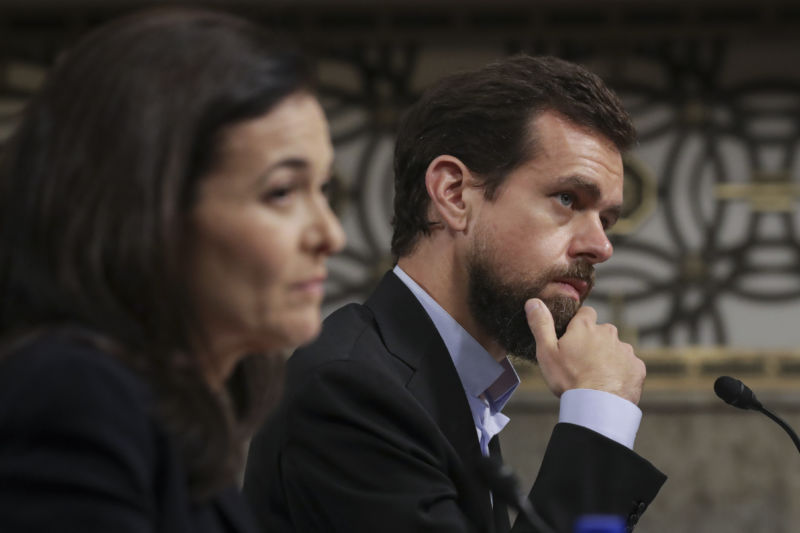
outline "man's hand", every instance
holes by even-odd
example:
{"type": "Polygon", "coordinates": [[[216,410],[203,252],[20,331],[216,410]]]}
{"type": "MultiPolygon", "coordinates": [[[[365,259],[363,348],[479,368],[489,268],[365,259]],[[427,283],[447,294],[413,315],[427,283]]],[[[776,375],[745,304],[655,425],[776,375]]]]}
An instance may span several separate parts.
{"type": "Polygon", "coordinates": [[[637,404],[640,398],[646,372],[644,363],[635,355],[631,345],[619,340],[617,329],[613,324],[597,324],[597,313],[592,307],[582,306],[570,322],[564,335],[559,339],[556,334],[552,314],[540,299],[529,299],[525,305],[527,320],[536,341],[536,355],[544,380],[552,392],[559,397],[567,390],[579,388],[593,389],[609,392],[637,404]]]}

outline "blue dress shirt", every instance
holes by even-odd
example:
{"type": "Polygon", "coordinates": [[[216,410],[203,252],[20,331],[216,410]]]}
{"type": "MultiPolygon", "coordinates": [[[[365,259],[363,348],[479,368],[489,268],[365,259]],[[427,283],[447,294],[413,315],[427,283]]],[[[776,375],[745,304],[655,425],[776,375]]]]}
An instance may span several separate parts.
{"type": "MultiPolygon", "coordinates": [[[[419,301],[430,317],[448,349],[467,396],[482,452],[485,456],[489,455],[488,444],[492,437],[500,432],[510,420],[501,411],[521,381],[508,358],[498,362],[454,319],[423,289],[397,265],[392,269],[419,301]]],[[[565,422],[584,426],[632,449],[641,419],[641,412],[635,404],[613,394],[592,389],[572,389],[563,393],[560,400],[559,422],[565,422]]]]}

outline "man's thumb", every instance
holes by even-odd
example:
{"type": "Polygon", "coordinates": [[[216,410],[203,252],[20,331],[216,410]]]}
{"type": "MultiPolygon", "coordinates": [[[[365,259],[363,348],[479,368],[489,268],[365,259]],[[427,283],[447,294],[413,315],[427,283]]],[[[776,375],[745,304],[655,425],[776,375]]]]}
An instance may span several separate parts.
{"type": "Polygon", "coordinates": [[[554,321],[551,312],[542,301],[536,298],[531,298],[525,304],[525,309],[528,325],[535,338],[537,347],[537,353],[542,347],[550,350],[556,348],[558,339],[555,330],[554,321]]]}

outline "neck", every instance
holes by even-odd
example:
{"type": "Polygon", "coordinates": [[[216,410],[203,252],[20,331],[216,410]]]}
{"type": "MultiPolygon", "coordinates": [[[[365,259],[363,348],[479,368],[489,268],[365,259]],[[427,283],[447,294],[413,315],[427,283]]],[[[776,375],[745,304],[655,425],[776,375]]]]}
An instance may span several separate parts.
{"type": "Polygon", "coordinates": [[[202,367],[202,371],[206,381],[212,390],[217,392],[223,389],[236,364],[241,359],[241,354],[248,353],[247,349],[235,340],[235,336],[207,336],[200,339],[195,339],[194,345],[195,353],[202,367]]]}
{"type": "Polygon", "coordinates": [[[487,351],[495,360],[500,361],[506,357],[505,351],[498,343],[488,336],[474,319],[469,307],[468,297],[469,275],[464,254],[458,254],[451,241],[445,242],[434,233],[429,238],[422,238],[410,255],[399,258],[398,266],[421,287],[487,351]]]}

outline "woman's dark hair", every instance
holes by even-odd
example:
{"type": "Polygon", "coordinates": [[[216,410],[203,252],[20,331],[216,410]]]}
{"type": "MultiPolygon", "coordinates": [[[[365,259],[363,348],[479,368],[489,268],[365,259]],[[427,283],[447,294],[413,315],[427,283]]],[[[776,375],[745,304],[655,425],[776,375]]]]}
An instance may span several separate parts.
{"type": "Polygon", "coordinates": [[[161,416],[177,442],[188,471],[191,495],[199,501],[235,479],[243,461],[244,443],[275,396],[283,367],[274,356],[250,355],[234,371],[224,391],[213,392],[203,377],[204,360],[191,350],[191,333],[202,331],[193,313],[187,282],[187,251],[191,234],[188,219],[200,179],[213,163],[223,130],[240,121],[261,116],[292,93],[312,90],[311,70],[300,54],[280,45],[253,24],[230,15],[191,9],[170,9],[135,14],[106,25],[86,36],[55,66],[40,93],[30,101],[22,121],[0,156],[0,334],[7,341],[35,331],[48,331],[69,325],[91,333],[96,342],[108,347],[152,382],[158,395],[161,416]]]}
{"type": "Polygon", "coordinates": [[[395,187],[392,250],[395,259],[410,254],[421,236],[430,234],[431,224],[428,218],[429,199],[425,183],[427,166],[438,156],[447,154],[459,158],[483,183],[485,197],[491,200],[507,175],[536,154],[536,132],[531,130],[531,121],[544,111],[551,111],[610,140],[622,152],[635,141],[635,128],[618,99],[599,77],[580,66],[557,58],[518,55],[488,65],[477,70],[455,74],[441,80],[423,94],[420,100],[409,109],[400,125],[396,143],[394,163],[395,187]]]}

